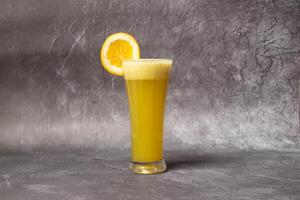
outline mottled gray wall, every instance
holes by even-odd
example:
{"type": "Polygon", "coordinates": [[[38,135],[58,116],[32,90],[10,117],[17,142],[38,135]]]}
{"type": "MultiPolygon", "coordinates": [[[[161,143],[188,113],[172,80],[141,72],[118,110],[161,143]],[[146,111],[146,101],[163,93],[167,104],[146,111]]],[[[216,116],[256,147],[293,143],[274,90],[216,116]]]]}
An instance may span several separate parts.
{"type": "Polygon", "coordinates": [[[104,39],[111,33],[123,31],[133,34],[140,44],[143,57],[156,58],[165,57],[174,59],[174,66],[170,84],[166,117],[165,139],[167,148],[179,147],[207,149],[237,148],[242,149],[300,149],[298,102],[300,67],[300,0],[226,0],[222,1],[214,0],[189,1],[183,0],[121,0],[43,0],[0,0],[0,149],[32,150],[37,148],[56,149],[122,147],[130,147],[129,117],[123,78],[111,76],[100,65],[98,52],[104,39]]]}

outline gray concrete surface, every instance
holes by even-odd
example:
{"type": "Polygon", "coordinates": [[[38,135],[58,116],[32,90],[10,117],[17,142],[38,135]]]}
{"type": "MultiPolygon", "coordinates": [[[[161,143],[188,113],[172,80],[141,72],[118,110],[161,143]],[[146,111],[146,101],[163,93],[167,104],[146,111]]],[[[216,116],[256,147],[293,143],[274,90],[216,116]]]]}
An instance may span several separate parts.
{"type": "Polygon", "coordinates": [[[0,0],[0,149],[4,149],[31,151],[35,149],[66,149],[82,148],[101,149],[110,147],[127,149],[130,145],[129,128],[129,118],[123,78],[111,76],[100,65],[98,52],[105,38],[112,33],[122,31],[133,34],[140,44],[142,57],[147,58],[165,57],[174,59],[174,66],[170,84],[166,120],[166,146],[192,146],[210,149],[220,148],[241,149],[267,149],[300,150],[298,102],[300,47],[300,2],[295,0],[112,0],[0,0]]]}
{"type": "Polygon", "coordinates": [[[50,153],[14,153],[0,155],[0,200],[45,200],[49,199],[72,200],[86,200],[137,199],[152,200],[156,199],[169,200],[181,199],[186,200],[273,200],[298,200],[300,196],[300,152],[276,152],[272,151],[254,152],[200,153],[192,150],[168,152],[166,156],[169,172],[158,175],[136,175],[128,171],[129,152],[111,151],[93,152],[50,153]]]}

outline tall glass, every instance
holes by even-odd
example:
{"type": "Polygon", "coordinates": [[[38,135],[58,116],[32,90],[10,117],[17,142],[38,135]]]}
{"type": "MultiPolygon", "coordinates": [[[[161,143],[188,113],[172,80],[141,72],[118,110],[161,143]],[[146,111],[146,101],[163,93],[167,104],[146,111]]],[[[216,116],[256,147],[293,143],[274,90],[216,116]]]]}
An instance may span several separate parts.
{"type": "Polygon", "coordinates": [[[126,60],[122,62],[123,69],[127,92],[129,105],[131,122],[131,153],[132,159],[130,167],[129,167],[133,172],[141,174],[149,174],[160,173],[166,171],[166,165],[163,159],[163,142],[164,114],[165,102],[168,84],[169,75],[172,64],[172,60],[166,59],[138,59],[134,60],[126,60]]]}

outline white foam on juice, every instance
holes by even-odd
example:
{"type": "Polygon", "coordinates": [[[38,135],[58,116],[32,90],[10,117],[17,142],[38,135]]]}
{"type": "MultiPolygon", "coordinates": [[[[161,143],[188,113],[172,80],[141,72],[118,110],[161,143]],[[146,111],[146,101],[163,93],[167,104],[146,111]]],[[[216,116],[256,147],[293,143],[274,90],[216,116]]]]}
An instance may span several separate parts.
{"type": "Polygon", "coordinates": [[[128,60],[122,61],[122,66],[124,74],[124,78],[127,80],[140,80],[159,79],[164,79],[168,78],[169,73],[172,66],[172,60],[170,59],[135,59],[133,60],[128,60]]]}

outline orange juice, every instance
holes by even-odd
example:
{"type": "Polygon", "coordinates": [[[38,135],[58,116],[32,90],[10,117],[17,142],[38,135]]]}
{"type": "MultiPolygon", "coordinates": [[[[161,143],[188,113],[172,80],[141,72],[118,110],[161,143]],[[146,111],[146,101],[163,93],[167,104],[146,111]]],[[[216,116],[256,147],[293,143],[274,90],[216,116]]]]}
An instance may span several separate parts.
{"type": "Polygon", "coordinates": [[[135,60],[122,61],[122,64],[127,91],[130,112],[131,124],[132,161],[139,163],[149,163],[158,162],[163,160],[163,135],[164,111],[170,68],[171,70],[172,61],[167,59],[139,59],[135,60]]]}

